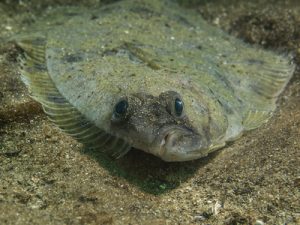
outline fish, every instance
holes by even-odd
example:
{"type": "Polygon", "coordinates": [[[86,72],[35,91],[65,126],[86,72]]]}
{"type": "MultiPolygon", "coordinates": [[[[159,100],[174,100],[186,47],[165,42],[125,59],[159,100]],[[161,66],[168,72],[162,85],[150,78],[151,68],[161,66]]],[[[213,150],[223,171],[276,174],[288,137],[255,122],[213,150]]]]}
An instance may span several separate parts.
{"type": "Polygon", "coordinates": [[[40,19],[40,23],[34,27],[33,31],[15,38],[15,42],[20,49],[20,74],[32,98],[39,102],[51,121],[63,131],[89,148],[102,152],[116,159],[122,157],[133,148],[152,154],[167,162],[186,161],[202,158],[242,136],[245,132],[259,127],[271,117],[276,107],[276,101],[293,75],[295,65],[291,55],[274,53],[246,43],[209,24],[195,10],[182,8],[176,2],[165,0],[124,0],[95,9],[83,10],[71,15],[64,13],[56,18],[56,22],[49,22],[50,18],[40,19]]]}

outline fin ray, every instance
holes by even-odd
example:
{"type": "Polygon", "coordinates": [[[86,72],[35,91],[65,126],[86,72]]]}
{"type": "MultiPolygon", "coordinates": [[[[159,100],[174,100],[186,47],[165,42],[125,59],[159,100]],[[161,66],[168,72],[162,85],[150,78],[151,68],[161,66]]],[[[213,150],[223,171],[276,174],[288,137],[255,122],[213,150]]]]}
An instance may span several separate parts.
{"type": "Polygon", "coordinates": [[[245,117],[243,121],[243,126],[247,128],[247,130],[249,130],[254,129],[258,127],[264,123],[271,117],[271,113],[267,111],[250,111],[245,117]]]}

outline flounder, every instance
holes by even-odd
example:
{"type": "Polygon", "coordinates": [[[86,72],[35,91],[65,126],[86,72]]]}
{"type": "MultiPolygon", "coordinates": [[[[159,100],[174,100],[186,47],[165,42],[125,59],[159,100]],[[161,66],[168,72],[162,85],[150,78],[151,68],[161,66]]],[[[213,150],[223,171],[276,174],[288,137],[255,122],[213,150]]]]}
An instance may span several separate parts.
{"type": "Polygon", "coordinates": [[[280,55],[248,45],[205,22],[199,14],[191,10],[180,8],[175,2],[155,0],[126,0],[64,18],[63,22],[39,30],[34,34],[16,38],[16,42],[23,51],[21,58],[21,75],[33,98],[42,104],[44,111],[54,123],[64,131],[87,146],[106,153],[114,157],[121,157],[133,147],[155,155],[166,161],[185,161],[200,158],[224,146],[226,142],[235,140],[245,131],[259,127],[270,117],[276,106],[276,100],[292,76],[295,67],[290,57],[280,55]]]}

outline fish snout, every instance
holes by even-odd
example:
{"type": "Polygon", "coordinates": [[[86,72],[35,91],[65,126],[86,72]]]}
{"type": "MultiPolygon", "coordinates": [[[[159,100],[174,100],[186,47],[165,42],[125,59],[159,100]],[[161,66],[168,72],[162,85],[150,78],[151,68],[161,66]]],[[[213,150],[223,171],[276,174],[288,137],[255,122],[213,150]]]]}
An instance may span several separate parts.
{"type": "Polygon", "coordinates": [[[207,153],[206,148],[207,150],[207,141],[198,134],[192,131],[185,129],[180,129],[177,128],[166,131],[161,137],[160,148],[158,152],[159,157],[166,161],[186,161],[194,159],[205,156],[207,153]]]}

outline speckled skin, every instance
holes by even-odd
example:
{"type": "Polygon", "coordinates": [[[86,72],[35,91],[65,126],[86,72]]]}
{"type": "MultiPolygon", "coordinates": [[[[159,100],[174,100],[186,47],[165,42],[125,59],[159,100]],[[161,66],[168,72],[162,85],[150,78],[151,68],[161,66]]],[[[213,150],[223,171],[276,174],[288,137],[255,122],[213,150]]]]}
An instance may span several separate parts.
{"type": "Polygon", "coordinates": [[[158,156],[167,161],[183,161],[203,157],[208,153],[225,145],[226,141],[236,139],[245,131],[257,127],[267,120],[275,107],[275,101],[292,75],[294,67],[287,58],[248,45],[207,24],[200,16],[192,11],[183,9],[168,1],[136,1],[124,1],[90,12],[84,12],[64,20],[64,24],[51,27],[45,34],[47,38],[45,58],[49,75],[62,96],[98,127],[108,133],[120,137],[135,147],[158,156]],[[180,95],[184,103],[184,117],[176,118],[166,113],[165,107],[170,98],[161,101],[161,96],[171,91],[180,95]],[[128,121],[121,124],[113,124],[111,120],[115,104],[122,98],[127,98],[131,109],[128,121]],[[167,154],[174,146],[162,151],[162,146],[173,129],[189,132],[187,139],[179,140],[186,134],[175,135],[173,145],[181,146],[175,153],[167,154]]]}

